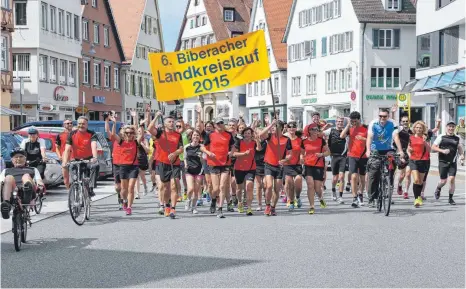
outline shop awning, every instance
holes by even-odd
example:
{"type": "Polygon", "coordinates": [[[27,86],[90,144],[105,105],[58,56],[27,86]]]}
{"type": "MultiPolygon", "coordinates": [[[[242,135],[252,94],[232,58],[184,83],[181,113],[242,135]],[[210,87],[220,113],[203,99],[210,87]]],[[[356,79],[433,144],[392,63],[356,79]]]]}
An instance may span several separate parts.
{"type": "MultiPolygon", "coordinates": [[[[6,107],[2,106],[0,106],[0,115],[7,116],[19,116],[22,114],[19,112],[6,107]]],[[[23,115],[26,115],[24,112],[23,115]]]]}
{"type": "Polygon", "coordinates": [[[433,75],[417,80],[413,80],[406,83],[403,88],[401,92],[404,93],[417,92],[436,91],[453,94],[454,95],[459,92],[463,92],[465,85],[465,68],[462,68],[451,71],[438,74],[433,75]]]}

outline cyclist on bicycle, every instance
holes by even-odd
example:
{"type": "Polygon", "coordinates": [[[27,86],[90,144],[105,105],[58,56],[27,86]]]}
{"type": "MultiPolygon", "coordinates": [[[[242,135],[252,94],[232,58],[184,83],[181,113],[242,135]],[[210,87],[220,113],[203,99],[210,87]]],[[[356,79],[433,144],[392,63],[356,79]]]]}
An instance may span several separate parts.
{"type": "Polygon", "coordinates": [[[69,135],[67,140],[64,154],[63,159],[62,167],[68,171],[68,163],[71,158],[78,160],[90,160],[86,168],[90,173],[90,193],[89,191],[91,197],[95,196],[94,190],[96,183],[96,176],[99,165],[97,161],[97,137],[94,131],[88,130],[88,119],[81,115],[78,119],[78,129],[72,131],[69,135]],[[73,152],[72,157],[70,157],[70,152],[73,152]]]}
{"type": "MultiPolygon", "coordinates": [[[[377,157],[377,155],[385,155],[389,152],[393,152],[392,143],[394,140],[400,156],[401,161],[404,162],[404,152],[403,152],[398,132],[395,128],[395,124],[393,120],[389,118],[389,113],[388,109],[381,108],[379,111],[379,120],[374,120],[369,124],[368,135],[366,142],[366,155],[369,157],[367,166],[368,172],[368,184],[369,206],[374,207],[375,205],[374,200],[378,198],[378,189],[381,173],[381,166],[382,162],[377,157]]],[[[390,181],[393,187],[394,172],[392,169],[390,172],[390,181]]]]}
{"type": "Polygon", "coordinates": [[[10,202],[12,194],[16,187],[21,187],[24,195],[31,196],[31,204],[32,206],[35,199],[35,194],[37,190],[44,190],[45,187],[38,169],[26,166],[26,158],[27,154],[26,151],[21,148],[16,148],[10,153],[13,166],[12,168],[8,168],[3,170],[0,175],[0,179],[3,201],[0,206],[3,219],[9,219],[10,215],[11,206],[10,202]]]}
{"type": "Polygon", "coordinates": [[[39,137],[37,128],[32,127],[28,129],[28,133],[29,137],[23,140],[20,146],[26,153],[26,158],[27,162],[29,162],[31,167],[37,168],[43,180],[46,166],[45,163],[47,159],[46,154],[46,148],[45,141],[39,137]]]}

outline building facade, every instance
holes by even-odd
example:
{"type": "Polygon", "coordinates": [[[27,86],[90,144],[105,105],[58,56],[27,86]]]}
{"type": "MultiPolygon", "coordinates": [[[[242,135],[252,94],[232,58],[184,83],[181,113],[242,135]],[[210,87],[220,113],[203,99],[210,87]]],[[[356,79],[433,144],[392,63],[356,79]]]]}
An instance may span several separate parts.
{"type": "Polygon", "coordinates": [[[12,67],[13,63],[12,50],[12,33],[14,30],[13,0],[3,0],[1,3],[1,76],[1,91],[0,104],[2,108],[2,114],[0,116],[0,131],[9,131],[14,124],[15,118],[9,114],[5,113],[5,115],[3,110],[10,109],[11,97],[13,90],[13,76],[12,67]]]}
{"type": "Polygon", "coordinates": [[[136,110],[140,117],[144,117],[144,107],[149,103],[153,116],[158,108],[153,81],[148,59],[148,53],[153,52],[160,52],[164,50],[159,8],[157,0],[138,0],[132,1],[130,6],[126,0],[110,0],[111,5],[114,13],[117,27],[121,37],[124,54],[124,61],[122,67],[122,90],[124,94],[124,105],[123,120],[127,122],[131,122],[131,110],[136,110]]]}
{"type": "MultiPolygon", "coordinates": [[[[181,27],[176,47],[176,51],[183,50],[205,45],[247,33],[249,30],[249,23],[252,6],[252,0],[223,1],[217,0],[189,0],[186,9],[185,15],[181,27]]],[[[246,90],[244,86],[240,86],[226,90],[207,94],[192,98],[184,99],[182,107],[184,121],[193,125],[196,123],[196,106],[200,105],[202,109],[203,120],[211,120],[220,114],[225,120],[235,117],[236,119],[240,111],[246,116],[246,90]]]]}
{"type": "MultiPolygon", "coordinates": [[[[373,0],[353,1],[330,0],[306,1],[294,0],[284,39],[288,47],[288,108],[295,118],[308,124],[313,111],[319,111],[322,118],[331,118],[341,115],[346,115],[355,110],[361,113],[366,123],[377,117],[378,109],[382,107],[389,108],[396,103],[396,98],[405,83],[415,78],[416,58],[416,41],[415,36],[416,10],[412,1],[392,0],[373,0]],[[306,39],[303,35],[310,35],[306,39]]],[[[425,109],[426,104],[435,100],[428,98],[412,99],[411,106],[411,121],[431,119],[430,112],[425,109]]]]}
{"type": "Polygon", "coordinates": [[[277,115],[282,120],[287,120],[287,107],[286,103],[287,99],[287,49],[286,44],[281,42],[284,30],[286,26],[291,7],[292,0],[254,0],[249,31],[256,31],[260,29],[264,30],[265,34],[269,63],[271,74],[271,79],[267,79],[247,84],[246,95],[246,105],[248,109],[249,120],[256,116],[263,122],[265,115],[274,116],[272,100],[274,102],[277,115]]]}
{"type": "Polygon", "coordinates": [[[75,116],[84,115],[88,116],[90,120],[103,120],[102,113],[112,110],[116,112],[118,118],[123,110],[123,101],[121,89],[121,64],[124,60],[123,50],[121,44],[110,5],[109,0],[89,0],[86,5],[82,5],[82,60],[79,67],[80,74],[79,105],[75,116]]]}
{"type": "Polygon", "coordinates": [[[20,1],[14,0],[13,4],[15,31],[13,35],[13,72],[14,92],[11,103],[12,109],[19,110],[21,105],[21,94],[23,90],[22,100],[23,112],[27,114],[27,121],[40,120],[56,120],[68,118],[74,119],[75,111],[79,104],[78,97],[79,91],[78,66],[81,56],[81,1],[44,0],[20,1]],[[20,89],[22,81],[24,89],[20,89]]]}

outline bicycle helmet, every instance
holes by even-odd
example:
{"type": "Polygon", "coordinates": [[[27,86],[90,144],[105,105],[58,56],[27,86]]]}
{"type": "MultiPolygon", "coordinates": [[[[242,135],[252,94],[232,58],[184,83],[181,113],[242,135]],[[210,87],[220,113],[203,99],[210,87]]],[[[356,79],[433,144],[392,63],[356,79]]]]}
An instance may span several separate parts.
{"type": "Polygon", "coordinates": [[[28,134],[38,134],[38,130],[34,127],[30,127],[28,130],[28,134]]]}
{"type": "Polygon", "coordinates": [[[25,156],[27,155],[26,152],[26,151],[19,147],[18,147],[14,149],[13,149],[10,154],[10,157],[12,157],[17,154],[21,154],[25,156]]]}

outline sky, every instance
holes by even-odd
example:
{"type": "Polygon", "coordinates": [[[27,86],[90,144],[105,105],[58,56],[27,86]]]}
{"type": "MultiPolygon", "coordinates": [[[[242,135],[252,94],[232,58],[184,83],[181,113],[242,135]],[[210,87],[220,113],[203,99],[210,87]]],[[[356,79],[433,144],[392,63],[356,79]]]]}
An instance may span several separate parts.
{"type": "Polygon", "coordinates": [[[161,17],[162,27],[165,49],[165,51],[169,52],[174,51],[184,14],[188,0],[158,0],[161,17]]]}

